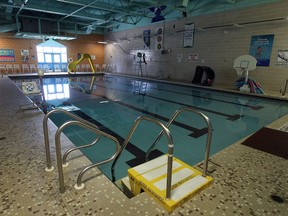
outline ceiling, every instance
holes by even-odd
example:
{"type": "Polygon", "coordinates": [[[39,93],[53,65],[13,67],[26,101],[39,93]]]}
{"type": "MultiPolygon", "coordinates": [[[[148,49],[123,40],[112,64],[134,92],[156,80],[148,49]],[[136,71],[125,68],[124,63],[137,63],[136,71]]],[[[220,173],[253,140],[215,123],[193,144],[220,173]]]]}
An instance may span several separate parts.
{"type": "Polygon", "coordinates": [[[160,13],[167,20],[218,12],[252,6],[258,4],[278,1],[276,0],[184,0],[168,0],[164,1],[158,0],[0,0],[0,32],[3,33],[9,32],[20,35],[23,33],[32,33],[36,34],[65,36],[71,34],[79,34],[102,33],[113,30],[124,28],[129,28],[150,23],[155,14],[148,8],[155,7],[159,7],[165,4],[166,8],[160,13]]]}

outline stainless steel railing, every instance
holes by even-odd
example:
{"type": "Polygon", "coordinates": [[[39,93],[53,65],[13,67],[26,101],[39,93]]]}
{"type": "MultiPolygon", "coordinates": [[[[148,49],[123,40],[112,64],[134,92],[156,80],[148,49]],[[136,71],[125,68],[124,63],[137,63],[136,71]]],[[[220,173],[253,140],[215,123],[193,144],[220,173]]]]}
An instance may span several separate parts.
{"type": "MultiPolygon", "coordinates": [[[[120,145],[117,139],[114,137],[102,131],[95,127],[79,121],[68,121],[61,125],[56,132],[55,138],[56,152],[57,163],[58,171],[59,183],[60,189],[60,193],[64,193],[65,192],[64,179],[63,168],[63,164],[61,150],[61,143],[60,138],[62,133],[64,129],[72,125],[77,125],[84,128],[96,133],[97,134],[105,137],[115,142],[116,148],[115,152],[110,158],[106,159],[94,164],[89,165],[82,169],[78,175],[77,179],[77,183],[74,187],[76,188],[74,189],[81,189],[84,187],[84,183],[82,182],[82,178],[85,173],[90,169],[95,167],[109,162],[113,160],[119,154],[120,150],[120,145]]],[[[93,144],[99,140],[99,138],[92,143],[93,144]]],[[[112,173],[112,168],[111,171],[112,173]]]]}
{"type": "MultiPolygon", "coordinates": [[[[194,109],[190,107],[184,107],[177,110],[176,110],[174,114],[171,118],[166,124],[166,127],[169,128],[169,127],[177,117],[179,114],[185,111],[191,112],[201,116],[207,124],[208,132],[206,143],[205,157],[204,162],[203,177],[206,177],[207,175],[208,166],[211,143],[212,133],[212,127],[209,118],[205,115],[197,110],[194,109]]],[[[151,146],[148,150],[146,154],[146,161],[148,161],[149,155],[156,145],[163,135],[163,131],[161,131],[158,136],[155,140],[151,146]]]]}
{"type": "Polygon", "coordinates": [[[281,92],[283,97],[284,96],[286,92],[288,83],[288,79],[286,79],[282,84],[280,88],[280,94],[281,92]],[[282,90],[283,88],[284,86],[284,91],[282,90]]]}
{"type": "Polygon", "coordinates": [[[100,138],[98,135],[94,141],[88,144],[76,147],[71,148],[66,151],[63,155],[62,159],[62,163],[63,167],[69,166],[68,165],[67,158],[69,154],[76,150],[80,150],[80,149],[94,146],[99,140],[100,138]]]}
{"type": "Polygon", "coordinates": [[[99,128],[95,125],[65,110],[61,109],[56,109],[51,111],[44,116],[43,123],[44,141],[45,145],[46,159],[47,166],[45,169],[45,171],[49,172],[54,170],[54,167],[52,166],[51,159],[50,146],[49,142],[48,129],[48,120],[51,115],[57,113],[61,113],[66,115],[78,121],[88,125],[94,128],[98,129],[99,128]]]}
{"type": "Polygon", "coordinates": [[[150,117],[144,116],[139,116],[135,121],[126,139],[123,144],[119,153],[114,160],[111,168],[112,176],[112,180],[114,183],[115,179],[115,172],[114,174],[115,167],[119,158],[129,142],[137,127],[141,121],[145,120],[153,123],[160,126],[162,129],[162,133],[165,134],[168,141],[168,157],[167,172],[166,191],[166,199],[170,199],[171,195],[171,191],[172,173],[173,153],[173,148],[174,146],[172,137],[169,130],[168,129],[165,125],[158,121],[150,117]]]}

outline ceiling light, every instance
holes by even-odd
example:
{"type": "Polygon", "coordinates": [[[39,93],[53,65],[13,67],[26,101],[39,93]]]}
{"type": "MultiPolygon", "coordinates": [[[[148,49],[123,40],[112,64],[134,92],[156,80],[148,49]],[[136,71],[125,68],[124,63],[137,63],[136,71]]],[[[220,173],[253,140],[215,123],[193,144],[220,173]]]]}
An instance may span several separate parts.
{"type": "Polygon", "coordinates": [[[108,103],[110,101],[106,100],[104,101],[100,101],[99,103],[103,104],[104,103],[108,103]]]}
{"type": "Polygon", "coordinates": [[[46,39],[63,40],[73,40],[77,38],[75,37],[68,36],[54,35],[49,35],[36,33],[22,32],[17,32],[15,35],[16,38],[20,38],[35,39],[46,39]]]}

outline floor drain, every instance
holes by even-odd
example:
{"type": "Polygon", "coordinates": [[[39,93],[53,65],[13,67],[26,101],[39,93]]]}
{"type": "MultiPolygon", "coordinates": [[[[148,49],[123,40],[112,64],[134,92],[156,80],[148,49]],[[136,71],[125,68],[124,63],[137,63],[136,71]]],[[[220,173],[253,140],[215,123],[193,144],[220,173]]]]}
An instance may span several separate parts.
{"type": "Polygon", "coordinates": [[[278,203],[284,203],[284,199],[281,197],[277,195],[272,195],[270,196],[272,200],[278,203]]]}
{"type": "Polygon", "coordinates": [[[7,138],[5,137],[0,137],[0,140],[5,140],[7,138]]]}

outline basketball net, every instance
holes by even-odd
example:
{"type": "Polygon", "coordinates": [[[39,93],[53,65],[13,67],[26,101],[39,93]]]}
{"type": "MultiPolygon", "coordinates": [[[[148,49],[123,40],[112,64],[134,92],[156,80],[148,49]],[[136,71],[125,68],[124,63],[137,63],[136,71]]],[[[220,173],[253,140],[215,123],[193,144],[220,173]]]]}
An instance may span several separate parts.
{"type": "Polygon", "coordinates": [[[243,72],[247,72],[246,68],[238,67],[233,68],[237,71],[237,75],[240,77],[243,73],[243,72]]]}
{"type": "Polygon", "coordinates": [[[237,72],[238,77],[242,76],[243,72],[245,76],[245,84],[247,84],[248,78],[248,72],[247,68],[240,67],[236,67],[234,68],[237,72]]]}

